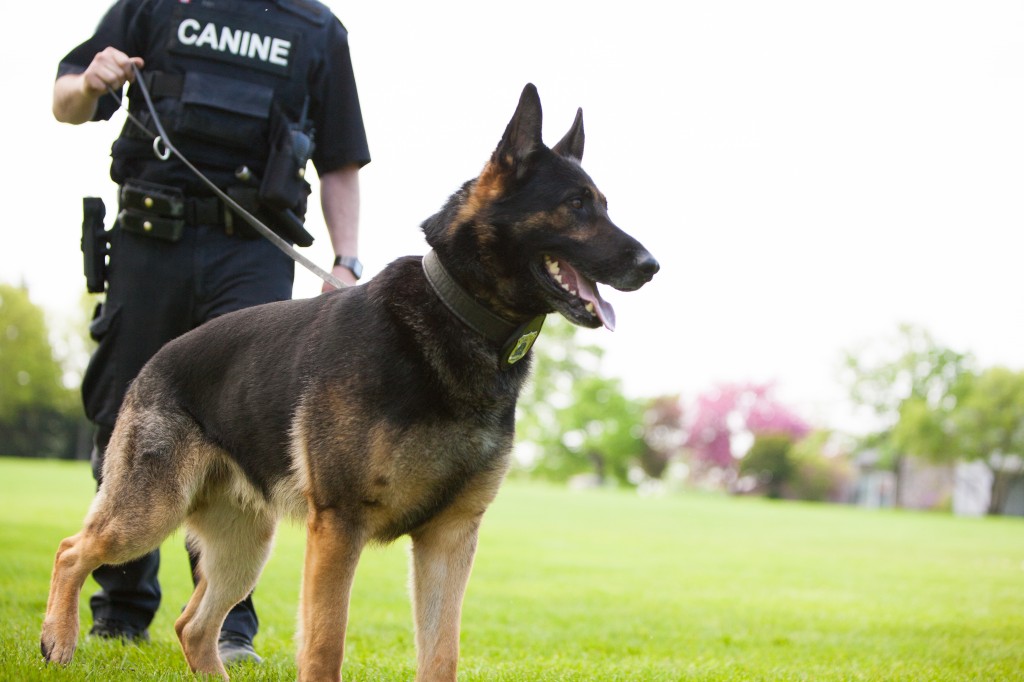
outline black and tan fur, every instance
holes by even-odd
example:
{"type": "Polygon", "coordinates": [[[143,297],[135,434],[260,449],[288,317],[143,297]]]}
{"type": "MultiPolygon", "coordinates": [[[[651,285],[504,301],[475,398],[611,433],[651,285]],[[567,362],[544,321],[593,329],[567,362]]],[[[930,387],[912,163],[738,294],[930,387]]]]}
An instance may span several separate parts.
{"type": "MultiPolygon", "coordinates": [[[[106,458],[102,483],[79,534],[64,540],[58,549],[41,640],[45,659],[68,664],[77,645],[79,590],[94,567],[128,561],[151,550],[183,523],[201,555],[199,586],[174,626],[192,671],[228,676],[217,654],[217,635],[227,611],[253,588],[267,558],[278,520],[286,513],[306,518],[308,535],[300,603],[299,680],[336,680],[340,677],[350,587],[361,550],[370,542],[387,542],[406,534],[412,536],[412,578],[419,680],[455,680],[461,605],[473,560],[481,516],[495,496],[510,461],[517,396],[528,372],[529,357],[507,368],[499,367],[497,346],[455,318],[426,281],[419,256],[395,260],[369,283],[311,299],[270,304],[223,316],[166,345],[142,370],[125,399],[106,458]]],[[[556,311],[583,327],[612,326],[606,304],[588,305],[574,290],[600,281],[622,290],[635,290],[652,278],[659,265],[644,248],[609,221],[604,198],[581,167],[583,131],[580,112],[568,134],[551,150],[541,142],[541,106],[534,86],[528,85],[501,141],[480,176],[464,185],[423,227],[428,242],[452,277],[475,299],[512,323],[556,311]],[[550,262],[558,262],[567,291],[549,272],[550,262]]]]}

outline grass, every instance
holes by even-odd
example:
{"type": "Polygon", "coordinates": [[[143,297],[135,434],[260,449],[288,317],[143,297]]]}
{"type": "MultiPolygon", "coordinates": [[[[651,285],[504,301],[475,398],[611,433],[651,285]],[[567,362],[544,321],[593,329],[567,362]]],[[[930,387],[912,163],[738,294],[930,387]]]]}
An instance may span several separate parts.
{"type": "MultiPolygon", "coordinates": [[[[576,493],[537,484],[508,482],[485,519],[479,551],[464,610],[460,680],[636,680],[649,681],[703,680],[1016,680],[1024,678],[1024,526],[1022,519],[963,519],[942,515],[737,499],[691,494],[644,499],[623,491],[576,493]]],[[[75,532],[91,496],[91,478],[84,464],[0,459],[0,496],[5,521],[0,527],[0,674],[3,680],[186,680],[190,677],[173,634],[172,621],[191,591],[180,533],[165,543],[163,567],[164,604],[151,628],[152,643],[138,647],[81,638],[75,660],[66,668],[46,667],[39,658],[38,637],[53,553],[60,539],[75,532]]],[[[406,590],[407,543],[365,552],[354,589],[344,672],[346,680],[411,680],[415,674],[411,616],[406,590]]],[[[233,670],[235,680],[294,680],[293,637],[303,541],[299,527],[284,525],[255,597],[262,625],[257,644],[266,664],[233,670]]],[[[83,597],[83,631],[89,627],[87,595],[83,597]]]]}

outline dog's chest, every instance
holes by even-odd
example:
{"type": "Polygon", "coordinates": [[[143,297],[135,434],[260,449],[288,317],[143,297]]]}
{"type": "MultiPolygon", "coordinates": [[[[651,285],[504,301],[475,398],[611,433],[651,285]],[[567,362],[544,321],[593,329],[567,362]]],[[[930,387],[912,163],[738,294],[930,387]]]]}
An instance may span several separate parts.
{"type": "Polygon", "coordinates": [[[394,440],[390,452],[374,451],[369,470],[371,484],[366,490],[369,494],[362,502],[373,525],[386,536],[399,535],[426,521],[449,506],[465,498],[473,498],[482,489],[489,489],[504,476],[512,447],[512,434],[493,428],[474,428],[449,424],[415,429],[394,440]]]}
{"type": "Polygon", "coordinates": [[[434,422],[423,421],[398,427],[383,421],[375,424],[359,438],[339,444],[334,453],[319,446],[315,437],[306,449],[308,478],[307,494],[317,505],[342,508],[372,538],[388,541],[413,531],[453,505],[468,505],[472,513],[482,513],[507,470],[513,439],[513,428],[509,425],[473,423],[465,420],[441,420],[434,422]]]}

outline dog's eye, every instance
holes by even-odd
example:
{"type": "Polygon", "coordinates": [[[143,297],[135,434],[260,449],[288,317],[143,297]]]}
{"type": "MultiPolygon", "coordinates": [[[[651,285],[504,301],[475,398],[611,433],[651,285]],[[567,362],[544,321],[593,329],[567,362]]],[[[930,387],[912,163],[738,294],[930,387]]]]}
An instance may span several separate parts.
{"type": "Polygon", "coordinates": [[[578,210],[583,208],[584,204],[584,200],[580,197],[575,197],[569,200],[569,204],[573,209],[578,210]]]}

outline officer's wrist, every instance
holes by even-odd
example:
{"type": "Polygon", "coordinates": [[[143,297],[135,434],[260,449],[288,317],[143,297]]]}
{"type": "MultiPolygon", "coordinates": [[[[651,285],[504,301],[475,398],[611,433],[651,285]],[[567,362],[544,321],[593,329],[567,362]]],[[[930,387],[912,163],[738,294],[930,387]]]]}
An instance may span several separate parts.
{"type": "Polygon", "coordinates": [[[336,255],[334,262],[334,267],[343,267],[349,270],[357,281],[361,278],[363,269],[362,265],[358,258],[351,256],[336,255]]]}

